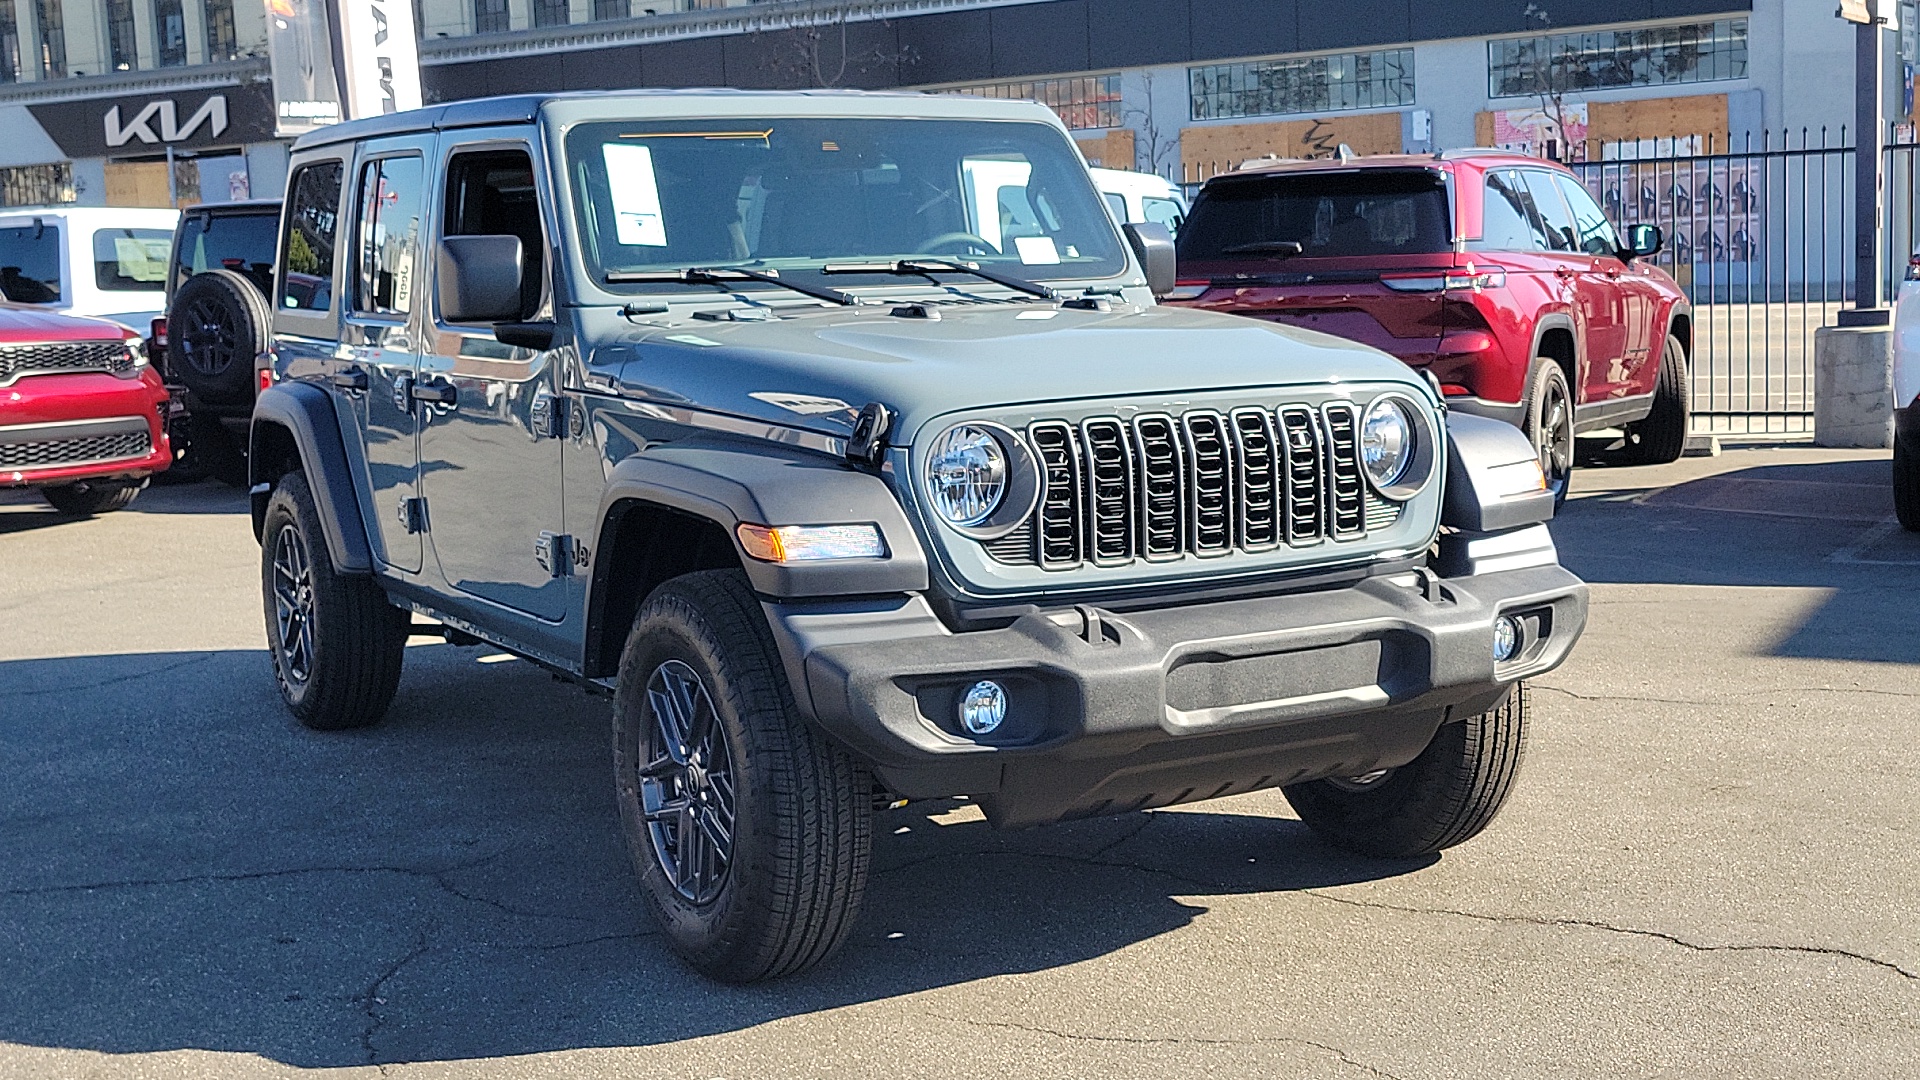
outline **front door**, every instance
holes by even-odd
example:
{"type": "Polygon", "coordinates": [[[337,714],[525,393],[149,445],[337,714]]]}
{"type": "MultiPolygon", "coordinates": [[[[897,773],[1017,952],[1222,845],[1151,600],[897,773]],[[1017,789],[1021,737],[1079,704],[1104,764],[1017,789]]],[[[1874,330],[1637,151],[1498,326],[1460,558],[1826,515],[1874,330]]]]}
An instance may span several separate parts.
{"type": "Polygon", "coordinates": [[[353,393],[371,499],[369,509],[388,566],[413,573],[421,570],[425,518],[419,483],[418,406],[411,396],[421,351],[420,253],[425,229],[425,157],[432,141],[416,137],[368,143],[357,169],[352,205],[354,227],[340,358],[345,364],[334,380],[361,390],[353,393]]]}
{"type": "Polygon", "coordinates": [[[1614,343],[1603,370],[1597,363],[1588,400],[1616,398],[1633,393],[1637,377],[1645,368],[1650,351],[1648,337],[1651,315],[1646,302],[1650,295],[1620,253],[1620,239],[1604,212],[1580,183],[1568,175],[1555,175],[1572,211],[1582,249],[1593,259],[1589,285],[1612,312],[1614,343]]]}
{"type": "MultiPolygon", "coordinates": [[[[445,399],[423,404],[420,452],[432,550],[451,590],[550,622],[565,615],[569,549],[563,532],[562,447],[556,402],[558,354],[501,345],[488,326],[453,324],[440,317],[435,304],[431,347],[417,376],[421,397],[445,399]]],[[[543,192],[525,141],[494,138],[478,130],[447,152],[438,215],[442,235],[513,235],[521,238],[523,257],[522,319],[552,318],[543,192]]]]}
{"type": "Polygon", "coordinates": [[[1573,310],[1580,341],[1579,366],[1570,388],[1579,404],[1604,398],[1612,375],[1625,351],[1618,288],[1605,279],[1593,256],[1582,245],[1580,230],[1554,173],[1523,168],[1523,175],[1545,227],[1549,244],[1548,259],[1557,282],[1559,296],[1573,310]]]}

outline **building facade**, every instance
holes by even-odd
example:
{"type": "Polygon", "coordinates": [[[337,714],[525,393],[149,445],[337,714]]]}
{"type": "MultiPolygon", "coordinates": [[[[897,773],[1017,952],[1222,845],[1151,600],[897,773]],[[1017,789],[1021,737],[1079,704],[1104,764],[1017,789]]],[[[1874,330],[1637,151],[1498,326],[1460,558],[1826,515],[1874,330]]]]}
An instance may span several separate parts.
{"type": "MultiPolygon", "coordinates": [[[[1344,144],[1359,154],[1499,144],[1572,160],[1777,144],[1783,132],[1839,145],[1852,121],[1853,28],[1806,0],[1235,0],[415,0],[426,101],[534,91],[681,86],[906,88],[1038,99],[1057,109],[1093,162],[1194,182],[1252,158],[1326,155],[1344,144]]],[[[318,0],[0,0],[0,156],[0,204],[166,205],[278,194],[285,170],[265,56],[268,19],[318,0]]],[[[1913,115],[1912,21],[1904,34],[1886,34],[1888,115],[1913,115]]]]}

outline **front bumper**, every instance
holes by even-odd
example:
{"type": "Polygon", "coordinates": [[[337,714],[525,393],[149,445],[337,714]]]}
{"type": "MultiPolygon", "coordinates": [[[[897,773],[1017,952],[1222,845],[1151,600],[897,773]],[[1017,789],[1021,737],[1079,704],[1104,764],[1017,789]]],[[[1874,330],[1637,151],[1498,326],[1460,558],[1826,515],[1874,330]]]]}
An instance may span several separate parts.
{"type": "Polygon", "coordinates": [[[1025,825],[1136,809],[1402,765],[1419,755],[1442,723],[1484,712],[1517,681],[1561,664],[1585,624],[1586,586],[1554,562],[1512,553],[1455,561],[1471,576],[1375,578],[1342,590],[1179,606],[1120,614],[1087,607],[1034,611],[997,630],[951,634],[918,597],[827,605],[765,604],[798,700],[824,728],[870,762],[889,789],[905,798],[971,794],[996,826],[1025,825]],[[989,736],[969,736],[957,721],[957,700],[980,678],[1000,682],[1010,698],[1007,719],[989,736]],[[1496,665],[1492,657],[1493,620],[1503,612],[1521,617],[1528,639],[1515,659],[1496,665]]]}
{"type": "Polygon", "coordinates": [[[133,378],[104,373],[38,374],[21,377],[0,393],[0,486],[34,486],[118,476],[138,477],[164,470],[173,458],[163,419],[167,393],[150,366],[133,378]]]}

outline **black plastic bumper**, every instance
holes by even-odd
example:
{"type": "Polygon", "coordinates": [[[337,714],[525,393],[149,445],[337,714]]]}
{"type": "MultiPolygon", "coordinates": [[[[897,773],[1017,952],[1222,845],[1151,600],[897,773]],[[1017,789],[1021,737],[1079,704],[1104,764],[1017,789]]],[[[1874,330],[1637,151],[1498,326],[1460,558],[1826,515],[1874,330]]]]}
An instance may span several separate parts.
{"type": "Polygon", "coordinates": [[[1491,708],[1515,681],[1557,667],[1585,625],[1587,588],[1573,574],[1552,563],[1462,577],[1374,578],[1349,589],[1116,613],[1082,607],[1029,613],[1004,629],[951,634],[918,596],[829,605],[765,604],[799,702],[829,732],[870,761],[890,790],[907,797],[972,794],[995,825],[1028,825],[1204,798],[1405,764],[1422,751],[1440,724],[1491,708]],[[1009,697],[1007,719],[990,735],[972,736],[958,722],[958,703],[969,687],[983,678],[1000,682],[1009,697]],[[1494,620],[1503,612],[1519,618],[1527,633],[1516,658],[1496,666],[1492,652],[1494,620]]]}

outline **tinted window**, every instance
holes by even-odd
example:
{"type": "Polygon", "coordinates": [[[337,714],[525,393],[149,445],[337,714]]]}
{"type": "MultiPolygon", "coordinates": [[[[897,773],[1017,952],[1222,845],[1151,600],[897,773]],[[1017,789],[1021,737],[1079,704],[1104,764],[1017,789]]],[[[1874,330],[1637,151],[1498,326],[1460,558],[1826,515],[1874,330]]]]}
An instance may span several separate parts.
{"type": "Polygon", "coordinates": [[[1536,216],[1530,213],[1531,200],[1512,171],[1499,171],[1486,173],[1483,209],[1482,240],[1474,246],[1478,249],[1522,251],[1546,247],[1546,239],[1536,216]]]}
{"type": "Polygon", "coordinates": [[[1178,247],[1181,260],[1214,261],[1272,261],[1274,253],[1245,249],[1246,245],[1299,242],[1302,257],[1376,256],[1446,252],[1451,247],[1447,196],[1439,178],[1428,172],[1377,171],[1266,177],[1211,183],[1204,189],[1180,233],[1178,247]]]}
{"type": "Polygon", "coordinates": [[[1143,216],[1147,222],[1164,224],[1176,237],[1184,220],[1184,213],[1180,204],[1176,200],[1147,196],[1142,199],[1143,216]]]}
{"type": "Polygon", "coordinates": [[[171,231],[151,229],[100,229],[93,233],[93,250],[96,284],[99,289],[115,291],[163,291],[172,240],[171,231]]]}
{"type": "Polygon", "coordinates": [[[62,297],[60,268],[61,240],[58,227],[50,223],[0,228],[0,292],[9,301],[20,303],[59,303],[62,297]]]}
{"type": "Polygon", "coordinates": [[[1556,174],[1555,178],[1572,211],[1581,249],[1591,255],[1617,257],[1620,245],[1612,226],[1603,212],[1582,185],[1570,177],[1556,174]]]}
{"type": "Polygon", "coordinates": [[[1546,229],[1549,250],[1571,252],[1580,250],[1575,225],[1551,174],[1535,170],[1520,170],[1537,210],[1546,229]]]}
{"type": "Polygon", "coordinates": [[[1124,222],[1128,221],[1128,212],[1124,196],[1113,193],[1103,193],[1102,196],[1117,221],[1124,222]]]}
{"type": "Polygon", "coordinates": [[[271,294],[274,251],[278,230],[278,217],[276,213],[233,215],[196,214],[187,216],[182,223],[178,247],[174,252],[173,289],[193,275],[213,269],[227,269],[246,275],[266,296],[271,294]]]}
{"type": "Polygon", "coordinates": [[[419,156],[385,158],[365,165],[362,172],[360,194],[357,205],[358,233],[355,310],[371,314],[404,316],[411,311],[414,292],[416,254],[420,240],[423,166],[419,156]]]}
{"type": "Polygon", "coordinates": [[[344,168],[341,162],[330,162],[303,167],[292,181],[287,245],[280,260],[285,269],[279,306],[289,309],[320,311],[330,310],[332,281],[335,267],[336,234],[344,168]]]}

